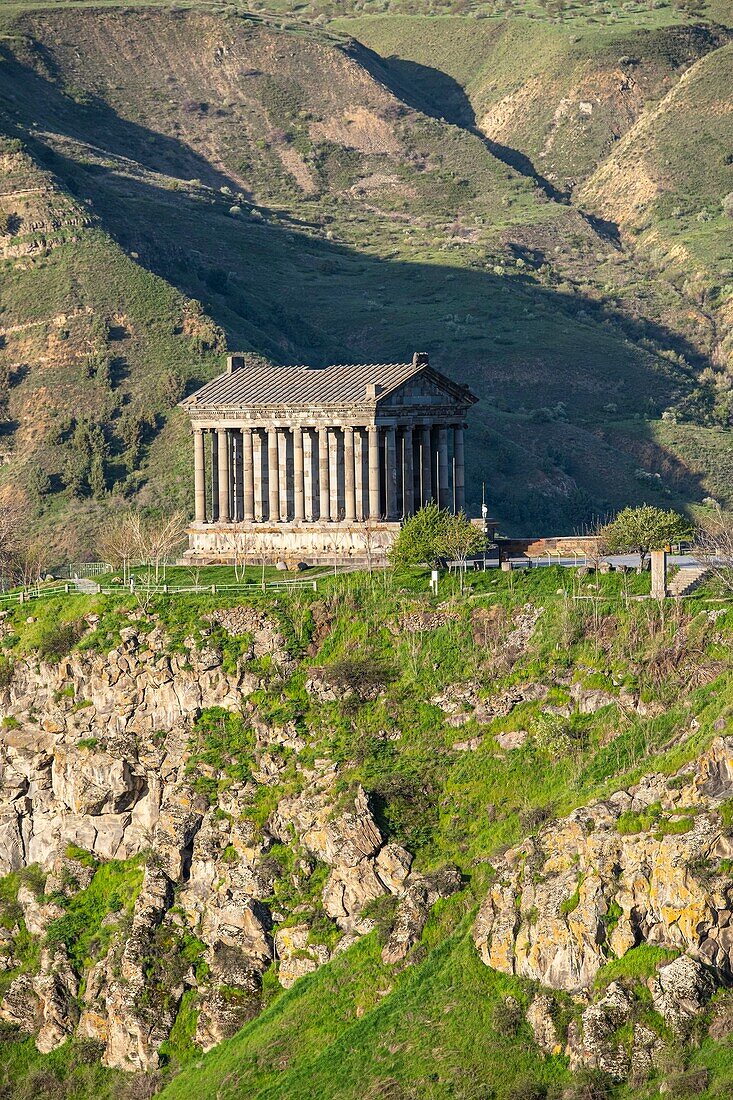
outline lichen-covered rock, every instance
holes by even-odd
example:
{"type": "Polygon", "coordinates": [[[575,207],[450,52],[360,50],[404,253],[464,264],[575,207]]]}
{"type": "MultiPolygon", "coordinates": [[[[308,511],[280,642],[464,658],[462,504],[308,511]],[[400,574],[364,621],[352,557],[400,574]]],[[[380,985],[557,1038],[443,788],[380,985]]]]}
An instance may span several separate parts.
{"type": "Polygon", "coordinates": [[[73,1033],[79,1018],[77,1003],[79,988],[78,980],[70,964],[65,949],[58,946],[52,954],[45,949],[42,954],[39,974],[33,977],[33,991],[38,1003],[38,1015],[40,1019],[40,1028],[36,1037],[36,1046],[40,1053],[46,1054],[60,1046],[73,1033]]]}
{"type": "Polygon", "coordinates": [[[320,787],[310,787],[300,795],[282,800],[268,825],[272,835],[286,843],[293,831],[308,852],[331,867],[323,892],[323,904],[326,912],[344,931],[359,930],[359,914],[367,903],[386,893],[391,874],[386,855],[380,868],[378,861],[379,853],[384,847],[384,840],[371,812],[368,798],[362,787],[357,787],[349,804],[339,815],[333,812],[333,797],[328,776],[320,787]]]}
{"type": "Polygon", "coordinates": [[[686,955],[682,955],[659,969],[656,975],[650,982],[653,1004],[673,1030],[680,1030],[685,1022],[702,1012],[715,991],[716,984],[712,977],[700,963],[686,955]]]}
{"type": "Polygon", "coordinates": [[[285,672],[292,667],[293,661],[289,654],[285,637],[273,619],[263,611],[244,605],[215,609],[206,617],[210,622],[219,624],[228,633],[233,636],[249,635],[252,639],[251,657],[257,658],[267,655],[285,672]]]}
{"type": "Polygon", "coordinates": [[[422,934],[431,908],[439,898],[447,898],[462,888],[461,874],[455,866],[450,865],[440,870],[424,876],[414,873],[407,878],[404,891],[389,938],[382,951],[382,961],[388,964],[393,964],[404,960],[422,934]]]}
{"type": "Polygon", "coordinates": [[[217,988],[202,991],[198,1004],[198,1016],[194,1040],[204,1051],[208,1051],[221,1042],[231,1037],[260,1011],[260,1001],[255,991],[249,992],[217,988]]]}
{"type": "Polygon", "coordinates": [[[27,1034],[33,1034],[36,1029],[39,1013],[39,1003],[34,989],[33,976],[27,973],[23,973],[14,978],[0,1005],[0,1020],[15,1026],[21,1031],[27,1034]]]}
{"type": "Polygon", "coordinates": [[[375,860],[375,869],[380,880],[390,893],[398,896],[404,891],[405,883],[408,877],[412,863],[412,856],[404,847],[394,844],[386,844],[378,853],[375,860]]]}
{"type": "Polygon", "coordinates": [[[526,1017],[535,1041],[542,1051],[550,1055],[556,1055],[562,1053],[563,1047],[558,1034],[553,1015],[553,1000],[547,993],[539,993],[532,1000],[527,1008],[526,1017]]]}
{"type": "MultiPolygon", "coordinates": [[[[128,858],[149,845],[152,832],[157,829],[173,878],[181,878],[175,846],[185,847],[201,811],[190,802],[190,788],[183,782],[192,723],[201,710],[210,707],[241,708],[243,696],[259,685],[243,661],[237,674],[223,672],[221,655],[210,649],[192,647],[186,656],[168,652],[169,642],[159,626],[143,634],[136,625],[121,630],[121,643],[106,654],[75,652],[55,665],[24,659],[15,662],[11,683],[1,691],[0,715],[11,720],[0,734],[0,875],[34,862],[49,870],[70,843],[86,849],[102,859],[128,858]],[[39,715],[38,723],[28,722],[28,714],[39,715]],[[170,835],[171,845],[164,844],[166,830],[170,835]]],[[[261,645],[276,644],[277,630],[261,628],[261,645]]]]}
{"type": "Polygon", "coordinates": [[[495,696],[483,699],[481,685],[476,681],[470,681],[465,683],[453,684],[431,700],[433,704],[440,707],[447,716],[446,723],[455,728],[460,728],[472,720],[484,725],[499,717],[507,717],[520,703],[545,699],[550,691],[545,685],[534,683],[513,686],[495,696]]]}
{"type": "Polygon", "coordinates": [[[630,1020],[632,1012],[632,998],[618,982],[612,982],[599,1000],[584,1009],[579,1029],[573,1021],[569,1030],[567,1051],[569,1055],[571,1069],[587,1066],[598,1069],[621,1081],[628,1075],[631,1063],[628,1048],[614,1036],[619,1028],[630,1020]]]}
{"type": "Polygon", "coordinates": [[[650,776],[635,787],[577,811],[506,853],[496,864],[497,876],[481,908],[473,931],[483,961],[496,969],[538,981],[547,986],[576,993],[589,989],[600,966],[642,942],[677,948],[728,977],[733,973],[730,878],[714,869],[731,847],[715,806],[733,793],[733,738],[718,738],[695,766],[670,785],[666,776],[650,776]],[[636,816],[653,807],[650,827],[636,830],[636,816]]]}
{"type": "Polygon", "coordinates": [[[381,953],[384,964],[393,964],[403,960],[422,934],[429,913],[428,890],[426,882],[418,877],[407,889],[398,910],[390,936],[381,953]]]}
{"type": "Polygon", "coordinates": [[[310,928],[306,923],[282,928],[276,933],[275,942],[278,961],[278,979],[283,988],[290,988],[300,977],[313,972],[330,959],[330,952],[325,945],[309,942],[310,928]]]}

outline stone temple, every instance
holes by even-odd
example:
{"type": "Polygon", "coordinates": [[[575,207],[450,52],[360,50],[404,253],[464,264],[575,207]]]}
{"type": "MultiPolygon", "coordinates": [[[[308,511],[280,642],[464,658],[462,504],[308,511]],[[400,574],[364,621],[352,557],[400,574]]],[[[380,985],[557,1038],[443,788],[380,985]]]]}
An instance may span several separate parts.
{"type": "Polygon", "coordinates": [[[320,368],[274,366],[256,356],[230,355],[226,371],[180,403],[191,417],[194,439],[195,519],[189,530],[187,561],[209,562],[298,560],[313,564],[383,556],[399,530],[401,521],[430,500],[457,512],[464,507],[464,428],[468,408],[478,400],[467,387],[454,382],[431,366],[426,353],[416,353],[408,364],[338,365],[320,368]]]}

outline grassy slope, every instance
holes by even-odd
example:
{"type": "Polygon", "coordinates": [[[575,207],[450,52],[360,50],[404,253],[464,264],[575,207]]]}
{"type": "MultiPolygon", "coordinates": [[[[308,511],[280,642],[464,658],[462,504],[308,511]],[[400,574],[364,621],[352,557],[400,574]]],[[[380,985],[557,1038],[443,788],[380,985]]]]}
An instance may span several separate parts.
{"type": "Polygon", "coordinates": [[[373,16],[337,20],[333,26],[355,37],[389,60],[396,76],[409,84],[442,114],[460,99],[459,90],[466,93],[477,125],[487,137],[530,158],[536,170],[563,190],[574,187],[607,156],[620,136],[634,123],[647,105],[656,101],[675,84],[685,67],[726,40],[725,31],[699,26],[664,25],[642,29],[643,21],[633,25],[582,27],[518,19],[474,22],[456,16],[420,20],[413,17],[373,16]],[[618,63],[623,58],[633,59],[632,65],[618,63]],[[453,89],[446,76],[458,85],[453,89]]]}
{"type": "Polygon", "coordinates": [[[379,945],[373,935],[317,974],[302,981],[230,1041],[173,1080],[162,1096],[181,1099],[195,1092],[228,1100],[248,1094],[266,1100],[313,1100],[317,1097],[337,1097],[349,1100],[380,1096],[436,1098],[450,1096],[466,1099],[485,1096],[500,1083],[507,1088],[527,1075],[547,1083],[568,1077],[559,1059],[544,1064],[523,1032],[520,1042],[498,1036],[491,1028],[492,1010],[502,996],[514,995],[523,1002],[526,995],[519,983],[488,970],[479,960],[469,936],[468,923],[453,906],[442,909],[441,918],[433,919],[424,936],[436,944],[425,963],[396,976],[379,960],[379,945]]]}
{"type": "MultiPolygon", "coordinates": [[[[9,375],[8,416],[3,439],[13,461],[4,470],[4,493],[36,505],[28,479],[33,466],[41,465],[52,477],[52,488],[59,487],[69,452],[55,440],[72,417],[105,424],[108,442],[107,465],[109,485],[116,484],[117,498],[97,500],[52,495],[44,503],[39,529],[52,532],[62,553],[75,556],[89,551],[95,521],[109,507],[136,493],[140,503],[164,509],[188,504],[189,480],[182,471],[177,481],[162,475],[159,463],[147,463],[149,439],[169,414],[171,399],[164,386],[170,376],[183,387],[189,378],[210,375],[215,368],[214,356],[201,352],[188,332],[186,299],[166,282],[142,268],[107,235],[83,207],[27,154],[13,151],[0,158],[5,197],[3,204],[23,219],[10,247],[20,255],[4,259],[0,303],[5,334],[0,349],[0,362],[9,375]],[[134,460],[126,450],[119,426],[130,412],[147,420],[146,441],[134,460]],[[89,375],[87,365],[93,357],[111,362],[111,383],[89,375]],[[20,205],[17,192],[30,192],[20,205]]],[[[213,328],[207,318],[197,322],[204,334],[213,328]]],[[[180,452],[185,463],[187,444],[180,452]]]]}
{"type": "Polygon", "coordinates": [[[730,88],[733,81],[733,45],[728,45],[697,62],[657,107],[634,126],[583,191],[586,199],[637,230],[647,231],[642,239],[648,245],[660,242],[679,272],[691,256],[695,266],[728,280],[733,274],[733,236],[730,217],[723,214],[722,199],[733,190],[733,164],[730,157],[731,106],[730,88]]]}

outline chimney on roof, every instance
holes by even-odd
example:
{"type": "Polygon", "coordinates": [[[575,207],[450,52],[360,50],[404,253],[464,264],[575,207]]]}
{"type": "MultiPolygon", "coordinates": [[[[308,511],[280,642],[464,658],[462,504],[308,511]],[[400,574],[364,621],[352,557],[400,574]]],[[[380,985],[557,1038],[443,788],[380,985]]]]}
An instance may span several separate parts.
{"type": "Polygon", "coordinates": [[[429,365],[429,356],[427,352],[414,352],[412,362],[414,367],[429,365]]]}
{"type": "Polygon", "coordinates": [[[244,356],[240,354],[236,355],[229,355],[227,359],[227,373],[231,374],[244,367],[244,356]]]}

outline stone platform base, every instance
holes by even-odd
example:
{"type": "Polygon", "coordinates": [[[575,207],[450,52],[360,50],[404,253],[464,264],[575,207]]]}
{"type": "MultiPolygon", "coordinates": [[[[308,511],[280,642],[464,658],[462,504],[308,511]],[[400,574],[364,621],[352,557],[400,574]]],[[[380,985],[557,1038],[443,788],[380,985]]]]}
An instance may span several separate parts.
{"type": "Polygon", "coordinates": [[[274,523],[268,522],[246,523],[194,523],[188,528],[189,548],[181,558],[184,564],[271,564],[283,561],[289,564],[300,562],[310,565],[336,565],[347,561],[359,564],[384,565],[388,551],[402,526],[399,521],[334,522],[274,523]]]}

